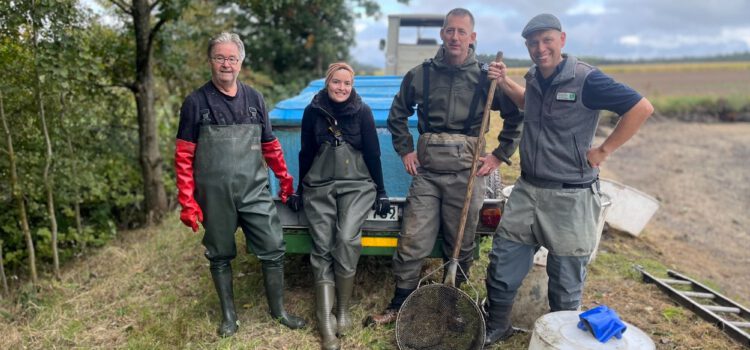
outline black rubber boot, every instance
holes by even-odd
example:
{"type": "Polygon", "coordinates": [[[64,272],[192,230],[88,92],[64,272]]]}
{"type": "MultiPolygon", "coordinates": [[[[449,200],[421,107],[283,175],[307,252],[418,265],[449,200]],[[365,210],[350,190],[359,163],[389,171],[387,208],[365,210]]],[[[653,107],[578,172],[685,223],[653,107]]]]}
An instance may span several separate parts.
{"type": "Polygon", "coordinates": [[[399,310],[403,304],[410,294],[414,292],[416,288],[410,289],[412,288],[398,288],[398,286],[395,290],[394,295],[387,309],[392,309],[399,310]]]}
{"type": "Polygon", "coordinates": [[[228,264],[215,267],[212,266],[210,270],[212,277],[220,302],[222,313],[222,321],[217,331],[220,337],[228,337],[234,335],[238,328],[238,324],[233,297],[233,281],[231,265],[228,264]]]}
{"type": "Polygon", "coordinates": [[[341,277],[336,274],[335,279],[336,298],[337,296],[336,306],[337,334],[342,335],[351,329],[353,323],[350,312],[350,301],[354,284],[354,274],[350,277],[341,277]]]}
{"type": "Polygon", "coordinates": [[[512,304],[508,305],[497,305],[491,302],[486,309],[489,314],[486,324],[486,336],[484,344],[485,347],[507,339],[515,333],[511,325],[511,316],[512,304]]]}
{"type": "Polygon", "coordinates": [[[292,329],[297,329],[302,328],[306,325],[304,319],[289,314],[285,311],[284,304],[284,281],[283,258],[276,261],[262,261],[262,268],[266,294],[270,311],[272,317],[276,319],[282,324],[292,329]]]}
{"type": "Polygon", "coordinates": [[[336,335],[337,322],[332,313],[335,294],[334,286],[330,283],[320,283],[316,285],[316,316],[318,324],[318,328],[321,335],[321,350],[336,350],[340,349],[340,342],[336,335]]]}

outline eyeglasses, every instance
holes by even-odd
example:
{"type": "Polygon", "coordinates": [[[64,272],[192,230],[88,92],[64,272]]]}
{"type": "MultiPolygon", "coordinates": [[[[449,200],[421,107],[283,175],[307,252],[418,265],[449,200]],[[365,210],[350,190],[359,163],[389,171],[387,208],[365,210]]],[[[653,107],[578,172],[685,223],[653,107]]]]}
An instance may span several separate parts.
{"type": "Polygon", "coordinates": [[[217,64],[224,64],[224,62],[228,62],[231,65],[236,65],[239,61],[239,59],[235,57],[230,57],[226,58],[221,56],[217,56],[211,58],[212,61],[217,64]]]}

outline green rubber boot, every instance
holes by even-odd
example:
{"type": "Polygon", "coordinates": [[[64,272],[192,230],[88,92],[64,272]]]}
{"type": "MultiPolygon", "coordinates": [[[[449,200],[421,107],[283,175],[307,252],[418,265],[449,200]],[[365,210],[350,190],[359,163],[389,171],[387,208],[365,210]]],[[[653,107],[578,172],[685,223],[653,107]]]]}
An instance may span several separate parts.
{"type": "Polygon", "coordinates": [[[220,337],[228,337],[234,335],[238,328],[238,324],[233,297],[232,273],[231,264],[219,267],[213,267],[210,269],[212,277],[220,302],[222,313],[222,321],[217,331],[220,337]]]}
{"type": "Polygon", "coordinates": [[[286,313],[284,306],[284,284],[283,257],[277,261],[262,261],[262,268],[266,294],[271,316],[276,319],[282,324],[292,329],[299,329],[305,327],[305,322],[302,318],[286,313]]]}
{"type": "Polygon", "coordinates": [[[335,281],[336,295],[337,299],[336,306],[337,332],[340,335],[344,334],[350,330],[353,323],[350,311],[350,301],[354,284],[354,274],[350,277],[341,277],[336,274],[335,281]]]}
{"type": "Polygon", "coordinates": [[[340,342],[336,335],[337,322],[332,313],[333,306],[335,295],[334,286],[329,282],[316,284],[316,315],[318,324],[318,328],[321,335],[321,350],[336,350],[340,349],[340,342]]]}

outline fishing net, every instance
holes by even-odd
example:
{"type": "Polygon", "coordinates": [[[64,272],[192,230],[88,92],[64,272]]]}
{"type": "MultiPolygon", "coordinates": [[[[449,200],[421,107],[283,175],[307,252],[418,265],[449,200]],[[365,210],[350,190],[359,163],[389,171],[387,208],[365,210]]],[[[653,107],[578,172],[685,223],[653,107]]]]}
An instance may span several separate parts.
{"type": "Polygon", "coordinates": [[[485,323],[479,308],[469,295],[459,289],[441,284],[431,284],[418,289],[407,298],[399,312],[396,325],[396,339],[400,350],[449,350],[482,349],[485,336],[485,323]]]}

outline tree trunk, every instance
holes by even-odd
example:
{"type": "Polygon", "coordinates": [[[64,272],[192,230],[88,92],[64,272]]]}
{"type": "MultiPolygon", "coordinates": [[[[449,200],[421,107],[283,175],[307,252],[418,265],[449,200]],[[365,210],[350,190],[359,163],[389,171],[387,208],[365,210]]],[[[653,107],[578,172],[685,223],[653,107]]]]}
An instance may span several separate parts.
{"type": "Polygon", "coordinates": [[[144,185],[145,214],[147,224],[159,222],[167,210],[167,201],[162,172],[163,160],[159,148],[158,132],[154,107],[154,86],[152,64],[153,47],[152,42],[155,32],[158,28],[151,28],[151,9],[148,0],[133,0],[131,8],[135,32],[136,48],[136,78],[133,90],[137,106],[139,137],[139,157],[144,185]]]}
{"type": "MultiPolygon", "coordinates": [[[[68,155],[75,155],[70,136],[65,125],[67,106],[64,92],[60,92],[60,96],[61,108],[60,129],[65,138],[67,147],[68,155]]],[[[72,185],[74,194],[73,203],[77,234],[81,235],[83,234],[82,221],[80,207],[81,198],[79,182],[73,181],[72,185]]],[[[77,159],[73,158],[71,161],[71,166],[70,173],[74,176],[78,175],[77,159]]],[[[85,249],[85,245],[81,247],[85,249]]]]}
{"type": "Polygon", "coordinates": [[[24,199],[24,195],[18,179],[15,156],[13,146],[12,136],[9,129],[4,112],[2,91],[0,94],[0,115],[6,136],[7,144],[7,151],[9,159],[10,169],[10,179],[12,195],[18,207],[21,227],[25,237],[28,250],[30,271],[33,285],[37,286],[38,280],[36,266],[34,245],[29,226],[24,199]]]}
{"type": "Polygon", "coordinates": [[[38,110],[45,141],[46,150],[45,159],[45,165],[43,175],[43,181],[47,197],[47,209],[50,222],[51,238],[51,246],[53,258],[54,270],[54,274],[57,279],[60,279],[59,256],[57,244],[58,234],[58,230],[55,211],[52,179],[50,174],[53,158],[52,146],[46,121],[43,97],[41,91],[41,86],[39,70],[37,65],[38,59],[38,46],[37,44],[38,34],[36,30],[34,14],[35,6],[35,2],[32,2],[32,17],[31,21],[33,57],[34,57],[34,75],[35,73],[34,91],[38,106],[38,110]]]}
{"type": "Polygon", "coordinates": [[[0,241],[0,278],[2,281],[3,291],[3,295],[7,295],[9,294],[9,290],[6,277],[4,268],[3,251],[3,246],[2,248],[3,243],[4,242],[0,241]]]}
{"type": "Polygon", "coordinates": [[[46,151],[45,166],[43,176],[43,180],[47,196],[47,206],[51,232],[51,245],[53,257],[54,269],[54,274],[57,279],[60,279],[59,257],[57,241],[58,239],[58,229],[55,211],[54,198],[52,180],[50,174],[52,163],[52,159],[53,155],[51,143],[45,117],[44,106],[41,93],[38,86],[37,89],[37,97],[41,122],[46,144],[46,151]]]}

